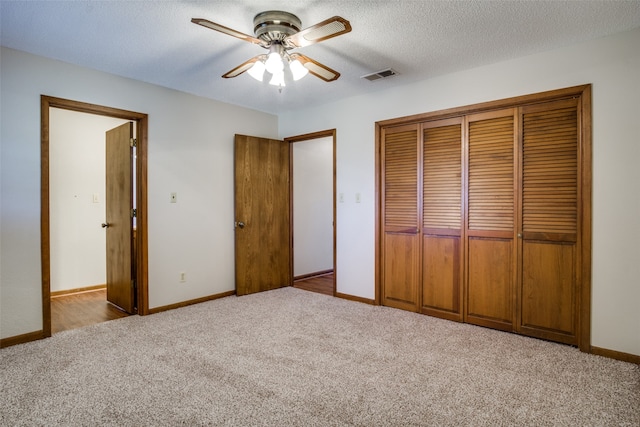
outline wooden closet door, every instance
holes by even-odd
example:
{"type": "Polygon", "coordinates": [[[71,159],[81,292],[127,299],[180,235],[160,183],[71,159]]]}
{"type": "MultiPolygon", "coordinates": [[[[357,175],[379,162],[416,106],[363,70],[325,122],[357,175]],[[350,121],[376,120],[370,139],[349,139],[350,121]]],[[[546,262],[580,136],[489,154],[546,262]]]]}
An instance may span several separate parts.
{"type": "Polygon", "coordinates": [[[382,135],[382,240],[382,304],[388,306],[417,312],[418,304],[418,288],[420,273],[419,196],[419,163],[421,147],[419,143],[418,124],[384,129],[382,135]]]}
{"type": "Polygon", "coordinates": [[[422,168],[423,172],[422,207],[422,266],[421,309],[422,313],[459,321],[462,321],[462,240],[462,131],[463,117],[424,123],[422,126],[423,146],[422,168]]]}
{"type": "Polygon", "coordinates": [[[467,207],[466,230],[466,293],[465,322],[510,331],[514,329],[515,313],[514,309],[516,261],[515,232],[515,165],[517,145],[515,141],[515,109],[510,109],[467,116],[467,207]]]}
{"type": "Polygon", "coordinates": [[[528,335],[576,345],[578,341],[579,295],[576,284],[580,269],[578,264],[580,219],[579,205],[580,159],[578,100],[572,99],[521,108],[520,118],[522,129],[522,175],[520,252],[519,279],[520,300],[518,318],[518,331],[528,335]]]}

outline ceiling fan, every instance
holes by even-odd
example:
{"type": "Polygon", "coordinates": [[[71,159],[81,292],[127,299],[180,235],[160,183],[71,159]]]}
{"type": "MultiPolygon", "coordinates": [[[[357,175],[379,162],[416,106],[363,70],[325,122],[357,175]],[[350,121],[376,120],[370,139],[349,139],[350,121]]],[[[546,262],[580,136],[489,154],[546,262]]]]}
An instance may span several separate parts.
{"type": "Polygon", "coordinates": [[[309,73],[327,82],[333,81],[339,78],[340,73],[306,56],[296,52],[288,52],[294,49],[321,42],[351,31],[351,25],[345,18],[335,16],[301,31],[301,20],[293,14],[282,11],[265,11],[256,15],[253,20],[255,37],[243,33],[202,18],[193,18],[191,22],[203,26],[257,45],[269,51],[268,53],[255,56],[224,74],[223,78],[232,78],[246,72],[256,79],[262,82],[265,70],[272,75],[270,84],[281,87],[285,86],[284,77],[284,67],[287,62],[294,80],[298,80],[309,73]]]}

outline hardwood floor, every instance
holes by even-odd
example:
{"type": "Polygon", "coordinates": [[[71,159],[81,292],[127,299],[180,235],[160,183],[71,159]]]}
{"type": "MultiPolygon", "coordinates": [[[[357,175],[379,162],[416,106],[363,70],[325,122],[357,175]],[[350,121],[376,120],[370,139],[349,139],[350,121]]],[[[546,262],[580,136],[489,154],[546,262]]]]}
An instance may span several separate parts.
{"type": "MultiPolygon", "coordinates": [[[[64,331],[129,316],[127,314],[106,301],[106,289],[95,290],[51,297],[51,318],[53,334],[64,331]]],[[[294,287],[305,290],[333,296],[333,286],[334,276],[332,272],[328,274],[294,281],[294,287]]]]}
{"type": "Polygon", "coordinates": [[[90,325],[129,316],[127,314],[106,301],[106,289],[96,290],[51,297],[51,311],[52,333],[54,334],[63,331],[90,325]]]}
{"type": "Polygon", "coordinates": [[[334,277],[333,273],[329,273],[324,275],[307,278],[294,281],[293,287],[296,288],[305,290],[324,294],[333,296],[334,292],[334,277]]]}

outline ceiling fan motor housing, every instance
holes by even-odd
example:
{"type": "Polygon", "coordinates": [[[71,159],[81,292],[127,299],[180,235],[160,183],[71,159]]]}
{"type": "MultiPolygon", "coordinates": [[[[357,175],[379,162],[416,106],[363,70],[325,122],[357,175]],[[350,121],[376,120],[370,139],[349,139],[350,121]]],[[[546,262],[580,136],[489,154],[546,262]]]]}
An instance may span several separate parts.
{"type": "Polygon", "coordinates": [[[301,22],[298,17],[290,13],[282,11],[266,11],[258,14],[254,17],[254,32],[256,37],[267,42],[282,42],[286,37],[299,32],[301,28],[301,22]]]}

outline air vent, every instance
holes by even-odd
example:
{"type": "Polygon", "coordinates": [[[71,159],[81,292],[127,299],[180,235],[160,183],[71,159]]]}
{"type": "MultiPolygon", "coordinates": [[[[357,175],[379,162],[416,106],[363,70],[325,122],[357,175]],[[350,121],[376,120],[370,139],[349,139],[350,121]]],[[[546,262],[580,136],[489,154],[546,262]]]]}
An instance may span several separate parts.
{"type": "Polygon", "coordinates": [[[380,79],[389,77],[399,74],[394,70],[390,68],[383,70],[379,71],[360,77],[370,81],[374,81],[380,79]]]}

